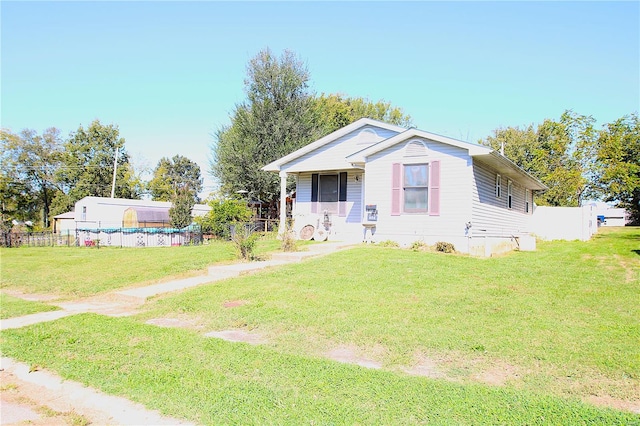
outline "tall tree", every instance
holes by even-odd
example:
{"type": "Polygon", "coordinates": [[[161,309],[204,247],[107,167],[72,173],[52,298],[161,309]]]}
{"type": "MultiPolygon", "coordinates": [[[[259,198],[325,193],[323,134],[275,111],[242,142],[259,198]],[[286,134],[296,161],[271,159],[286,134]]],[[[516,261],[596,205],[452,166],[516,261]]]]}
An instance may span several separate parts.
{"type": "Polygon", "coordinates": [[[154,171],[152,180],[147,184],[153,200],[162,201],[172,201],[180,191],[185,191],[191,194],[195,202],[199,202],[198,194],[202,189],[203,182],[200,168],[196,163],[185,157],[180,155],[176,155],[170,159],[166,157],[160,159],[154,171]]]}
{"type": "Polygon", "coordinates": [[[352,98],[344,96],[340,94],[323,94],[313,100],[313,106],[315,114],[314,118],[320,134],[325,135],[345,126],[363,117],[369,118],[408,128],[412,126],[412,121],[410,116],[405,114],[401,108],[392,106],[390,102],[381,101],[373,102],[363,98],[352,98]]]}
{"type": "Polygon", "coordinates": [[[59,130],[55,128],[48,128],[40,135],[33,130],[25,129],[17,135],[5,130],[0,131],[0,139],[2,146],[2,170],[3,200],[5,207],[12,205],[19,206],[18,220],[31,220],[45,227],[49,227],[50,221],[50,211],[53,198],[60,190],[55,176],[61,166],[62,148],[62,143],[59,130]],[[3,199],[8,197],[14,200],[3,199]]]}
{"type": "Polygon", "coordinates": [[[323,95],[316,99],[309,90],[309,73],[302,61],[289,51],[285,51],[280,57],[276,57],[268,48],[257,54],[248,64],[245,85],[248,100],[236,106],[231,118],[232,124],[216,131],[215,141],[211,149],[211,175],[219,180],[222,193],[233,194],[240,190],[249,191],[252,197],[271,202],[275,207],[280,193],[278,175],[271,173],[262,172],[261,167],[305,145],[362,117],[372,118],[403,126],[410,126],[411,118],[389,103],[381,101],[375,103],[361,98],[350,98],[339,95],[323,95]]]}
{"type": "Polygon", "coordinates": [[[571,111],[565,111],[557,121],[548,119],[534,129],[533,125],[523,129],[516,127],[495,130],[494,135],[480,141],[480,144],[499,150],[504,147],[505,156],[548,186],[549,190],[536,196],[536,203],[540,205],[565,206],[578,206],[585,196],[593,194],[595,171],[594,152],[597,133],[593,125],[595,120],[591,117],[577,114],[571,111]]]}
{"type": "Polygon", "coordinates": [[[223,193],[232,194],[239,190],[249,191],[254,197],[275,202],[279,194],[279,179],[277,175],[261,171],[262,166],[310,142],[316,134],[312,114],[311,96],[308,85],[309,75],[307,68],[291,51],[284,51],[279,58],[268,49],[261,51],[249,61],[245,83],[246,101],[236,106],[232,116],[232,124],[217,131],[212,150],[211,174],[219,180],[223,193]]]}
{"type": "Polygon", "coordinates": [[[605,201],[613,202],[629,211],[633,225],[640,225],[640,122],[637,112],[623,117],[611,123],[605,125],[603,129],[599,132],[597,148],[597,186],[605,201]]]}
{"type": "Polygon", "coordinates": [[[489,136],[484,140],[480,141],[480,143],[497,151],[503,151],[506,157],[525,170],[535,175],[536,173],[535,151],[538,146],[537,132],[532,124],[524,128],[516,127],[500,128],[493,131],[493,135],[489,136]]]}
{"type": "Polygon", "coordinates": [[[86,129],[81,125],[64,145],[63,167],[59,170],[57,177],[63,186],[64,194],[56,198],[55,208],[58,213],[71,209],[75,202],[86,196],[110,197],[111,193],[114,164],[114,159],[117,154],[115,197],[122,198],[136,199],[140,197],[139,189],[136,184],[135,175],[129,162],[129,156],[124,148],[125,139],[120,137],[118,127],[114,125],[102,125],[99,120],[95,120],[86,129]]]}

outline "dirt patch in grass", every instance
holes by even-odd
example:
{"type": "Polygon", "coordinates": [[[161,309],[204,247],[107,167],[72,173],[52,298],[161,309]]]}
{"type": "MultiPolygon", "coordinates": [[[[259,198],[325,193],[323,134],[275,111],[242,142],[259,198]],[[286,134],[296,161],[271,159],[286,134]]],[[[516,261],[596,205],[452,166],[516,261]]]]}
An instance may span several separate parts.
{"type": "Polygon", "coordinates": [[[207,337],[212,337],[222,339],[227,341],[247,343],[255,345],[267,343],[267,341],[261,334],[236,329],[232,330],[214,331],[203,334],[207,337]]]}
{"type": "Polygon", "coordinates": [[[640,400],[632,401],[627,401],[618,399],[608,396],[601,396],[593,395],[586,398],[585,401],[594,405],[605,407],[614,408],[619,410],[628,411],[638,414],[640,414],[640,400]]]}
{"type": "Polygon", "coordinates": [[[634,396],[638,394],[638,382],[632,379],[620,380],[615,380],[597,374],[591,375],[582,374],[582,381],[575,378],[554,376],[553,371],[547,371],[543,368],[537,369],[529,369],[499,360],[481,357],[469,358],[455,351],[428,353],[416,352],[413,357],[415,364],[399,368],[406,374],[450,381],[460,383],[477,382],[491,386],[513,386],[519,389],[519,383],[529,377],[552,381],[556,386],[556,393],[564,397],[580,397],[585,403],[640,414],[640,399],[634,396]]]}
{"type": "Polygon", "coordinates": [[[325,355],[326,357],[335,361],[344,363],[355,364],[363,367],[375,369],[380,369],[382,366],[381,362],[359,355],[359,351],[356,347],[352,346],[341,345],[329,351],[325,355]]]}
{"type": "Polygon", "coordinates": [[[181,328],[198,330],[204,328],[197,321],[191,318],[172,318],[164,317],[162,318],[155,318],[147,320],[145,324],[155,325],[155,326],[171,328],[181,328]]]}
{"type": "Polygon", "coordinates": [[[243,306],[249,303],[249,301],[245,300],[234,300],[230,301],[227,301],[223,303],[223,307],[228,308],[238,307],[243,306]]]}
{"type": "MultiPolygon", "coordinates": [[[[239,329],[230,329],[232,330],[212,331],[202,334],[206,337],[220,338],[227,341],[254,344],[254,345],[267,343],[268,341],[262,334],[254,332],[250,332],[239,329]]],[[[186,317],[182,318],[176,318],[163,317],[150,319],[145,322],[147,324],[163,327],[174,328],[181,328],[190,329],[198,331],[202,331],[205,327],[195,319],[186,317]]]]}
{"type": "Polygon", "coordinates": [[[426,354],[419,352],[414,353],[414,365],[406,367],[400,369],[407,374],[439,379],[443,379],[454,382],[478,382],[493,386],[503,386],[522,379],[524,374],[521,368],[499,360],[493,360],[482,357],[469,358],[458,352],[451,351],[447,352],[426,354]]]}
{"type": "Polygon", "coordinates": [[[617,255],[614,255],[614,258],[618,261],[620,265],[625,271],[625,283],[631,283],[639,279],[639,269],[637,264],[632,264],[637,262],[630,262],[626,260],[621,256],[617,255]]]}
{"type": "Polygon", "coordinates": [[[425,377],[437,379],[438,378],[445,378],[444,373],[439,369],[438,364],[434,361],[427,358],[423,358],[420,362],[416,364],[411,367],[406,367],[402,369],[406,374],[425,377]]]}
{"type": "Polygon", "coordinates": [[[512,381],[521,379],[521,374],[517,367],[503,362],[499,363],[493,363],[472,376],[473,379],[486,384],[494,386],[503,386],[512,381]]]}

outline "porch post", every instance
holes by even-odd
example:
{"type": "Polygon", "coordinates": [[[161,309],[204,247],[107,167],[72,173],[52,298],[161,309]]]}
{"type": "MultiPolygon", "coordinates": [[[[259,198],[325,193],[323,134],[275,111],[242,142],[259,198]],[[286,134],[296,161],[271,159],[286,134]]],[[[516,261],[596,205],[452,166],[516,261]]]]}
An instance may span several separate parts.
{"type": "Polygon", "coordinates": [[[279,236],[283,236],[286,231],[286,195],[287,173],[283,171],[280,171],[279,174],[281,180],[280,191],[280,224],[278,232],[279,236]]]}

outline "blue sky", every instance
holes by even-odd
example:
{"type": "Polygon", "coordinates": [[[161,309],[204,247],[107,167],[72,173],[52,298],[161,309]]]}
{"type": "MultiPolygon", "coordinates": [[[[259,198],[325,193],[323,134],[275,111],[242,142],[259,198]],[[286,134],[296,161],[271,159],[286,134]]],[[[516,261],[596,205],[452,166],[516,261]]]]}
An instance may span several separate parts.
{"type": "Polygon", "coordinates": [[[341,93],[348,96],[389,101],[411,115],[417,128],[473,142],[490,135],[495,128],[539,123],[546,118],[557,119],[566,108],[595,118],[599,126],[640,109],[640,2],[21,2],[1,1],[1,126],[14,131],[58,127],[65,136],[95,119],[117,125],[135,164],[154,168],[160,158],[180,154],[200,163],[208,192],[215,183],[208,177],[210,145],[216,130],[229,123],[235,105],[245,100],[244,81],[248,61],[265,46],[279,54],[284,49],[292,50],[307,64],[314,93],[341,93]]]}

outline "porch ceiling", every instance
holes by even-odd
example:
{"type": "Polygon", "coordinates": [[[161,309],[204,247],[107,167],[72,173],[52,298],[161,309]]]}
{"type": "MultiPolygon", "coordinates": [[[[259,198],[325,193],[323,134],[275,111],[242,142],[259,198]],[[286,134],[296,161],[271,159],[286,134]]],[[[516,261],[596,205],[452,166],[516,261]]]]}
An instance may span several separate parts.
{"type": "Polygon", "coordinates": [[[336,167],[335,165],[319,166],[312,169],[308,167],[293,166],[289,168],[284,166],[281,170],[289,174],[309,173],[324,172],[330,172],[351,171],[361,171],[364,169],[360,167],[356,167],[353,165],[345,162],[343,167],[336,167]]]}

